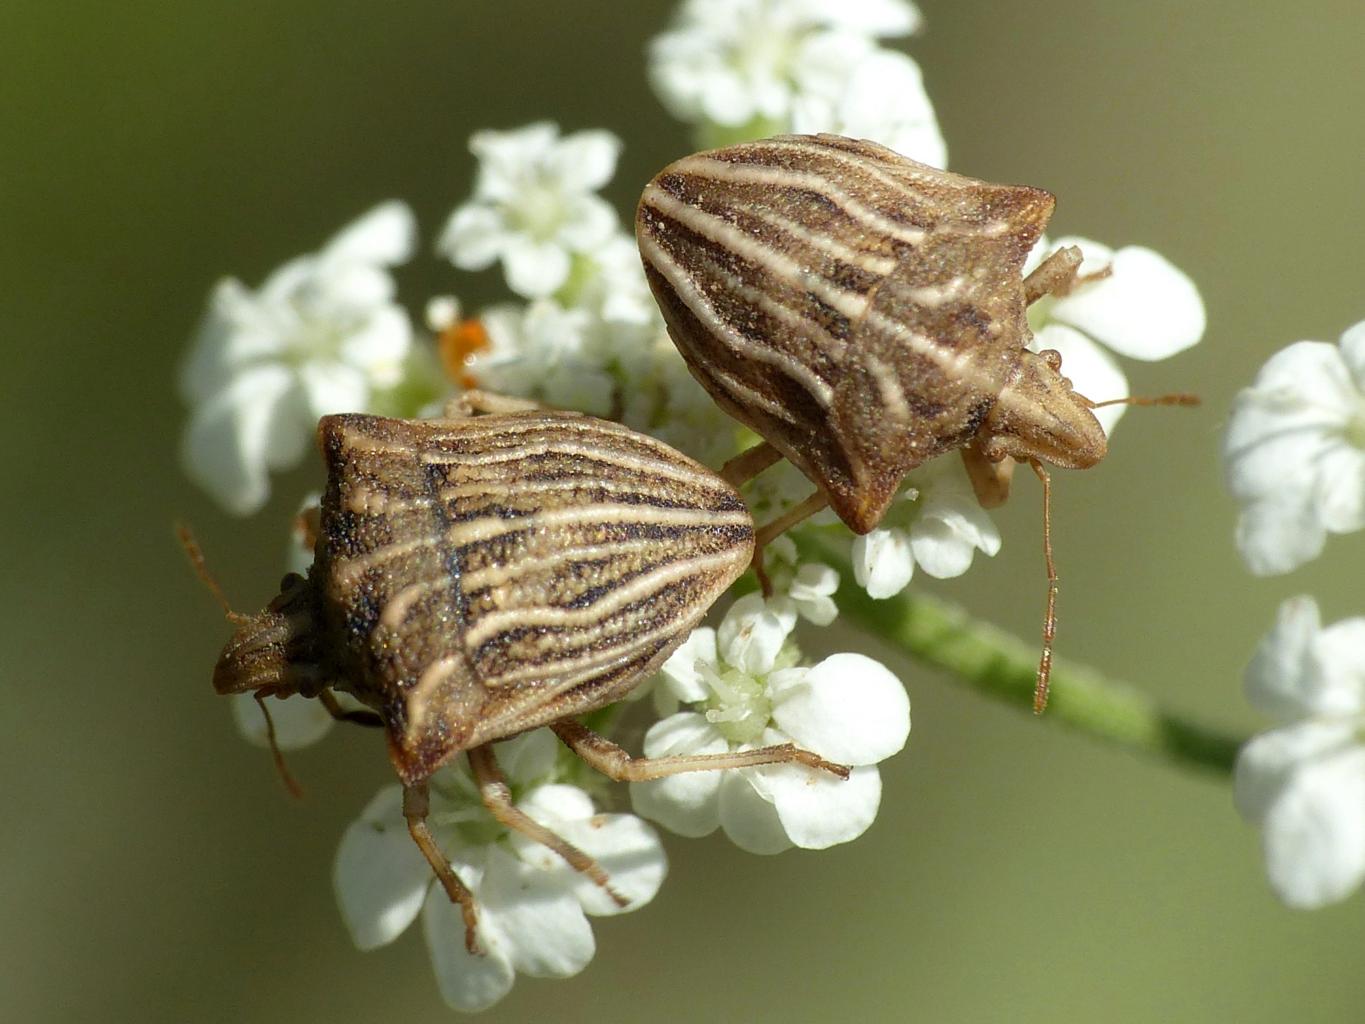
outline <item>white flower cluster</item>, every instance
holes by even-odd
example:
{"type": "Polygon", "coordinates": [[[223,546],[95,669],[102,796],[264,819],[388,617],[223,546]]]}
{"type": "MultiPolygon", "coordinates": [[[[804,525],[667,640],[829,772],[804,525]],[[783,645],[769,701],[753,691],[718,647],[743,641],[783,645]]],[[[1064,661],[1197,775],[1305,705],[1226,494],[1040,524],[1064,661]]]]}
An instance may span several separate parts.
{"type": "MultiPolygon", "coordinates": [[[[433,336],[416,338],[389,271],[414,249],[413,215],[400,202],[381,204],[315,253],[284,264],[255,293],[233,279],[219,285],[182,377],[191,412],[183,444],[187,472],[233,513],[254,513],[268,498],[270,473],[298,462],[323,413],[364,410],[411,416],[441,408],[432,366],[442,363],[452,386],[473,386],[622,420],[716,467],[739,452],[745,435],[691,378],[652,301],[633,239],[600,191],[614,175],[621,140],[600,129],[566,134],[547,121],[508,131],[481,131],[469,143],[478,165],[473,195],[451,213],[435,248],[461,271],[501,269],[510,300],[469,314],[453,296],[428,302],[425,321],[433,336]]],[[[800,561],[798,545],[784,536],[765,550],[774,596],[738,599],[716,629],[699,628],[665,665],[652,691],[660,718],[645,736],[647,757],[735,752],[790,742],[853,770],[847,782],[784,765],[685,774],[630,786],[635,812],[687,837],[721,830],[743,849],[761,853],[822,848],[854,839],[872,825],[882,795],[878,763],[903,748],[910,728],[909,700],[897,678],[875,660],[847,652],[805,665],[793,634],[799,619],[825,627],[837,617],[838,573],[828,565],[800,561]]],[[[715,144],[782,131],[843,133],[877,140],[913,157],[942,167],[946,151],[915,63],[880,41],[912,33],[921,17],[908,0],[684,0],[673,27],[651,46],[650,76],[668,108],[715,144]]],[[[484,807],[466,767],[451,765],[432,778],[430,830],[478,901],[480,957],[465,952],[461,918],[410,839],[396,787],[381,791],[343,838],[334,878],[344,917],[358,946],[367,950],[390,942],[420,916],[441,993],[456,1009],[483,1009],[506,994],[516,973],[564,977],[584,968],[595,948],[587,917],[620,909],[551,851],[501,827],[484,807]]],[[[1039,348],[1058,348],[1078,391],[1100,400],[1127,395],[1126,379],[1101,344],[1127,357],[1161,359],[1195,343],[1204,329],[1199,295],[1180,272],[1150,250],[1083,243],[1090,271],[1110,271],[1030,310],[1039,348]]],[[[912,473],[882,526],[852,543],[854,577],[873,597],[890,597],[907,587],[917,569],[940,579],[965,573],[977,551],[995,555],[1001,536],[975,499],[959,461],[947,458],[912,473]]],[[[640,816],[600,813],[591,794],[574,784],[554,739],[542,729],[497,747],[518,808],[600,861],[631,910],[651,900],[666,873],[662,848],[640,816]]],[[[810,481],[786,462],[760,475],[745,492],[756,519],[764,523],[810,493],[810,481]]],[[[319,740],[333,721],[315,701],[270,699],[276,743],[284,750],[319,740]]],[[[242,731],[265,744],[267,727],[252,695],[234,702],[242,731]]],[[[846,533],[828,512],[801,528],[846,533]]],[[[1103,411],[1108,430],[1122,408],[1103,411]]]]}
{"type": "Polygon", "coordinates": [[[419,915],[437,981],[446,1003],[459,1010],[481,1010],[497,1002],[510,990],[516,972],[538,977],[568,977],[584,969],[596,949],[587,915],[600,916],[634,910],[651,900],[662,884],[668,864],[655,831],[633,815],[598,813],[588,792],[561,781],[560,747],[551,733],[539,729],[498,746],[499,761],[518,808],[596,860],[609,874],[614,892],[625,899],[624,908],[548,849],[502,827],[483,805],[474,779],[463,763],[437,771],[430,781],[431,811],[427,824],[454,868],[478,900],[478,954],[466,950],[464,922],[408,834],[399,786],[382,789],[344,834],[335,862],[334,881],[343,916],[359,949],[370,950],[393,942],[419,915]]]}
{"type": "Polygon", "coordinates": [[[182,394],[193,410],[182,444],[185,472],[235,514],[248,515],[262,508],[269,495],[268,472],[294,466],[307,449],[321,415],[367,408],[376,392],[399,385],[403,377],[413,331],[406,311],[394,301],[395,285],[387,269],[411,257],[416,225],[407,205],[395,201],[382,204],[341,231],[318,253],[293,259],[274,272],[255,293],[234,278],[225,279],[214,289],[208,312],[181,375],[182,394]]]}
{"type": "Polygon", "coordinates": [[[872,824],[879,804],[882,784],[875,764],[902,750],[910,729],[910,704],[900,681],[880,663],[857,653],[837,654],[804,668],[789,638],[798,616],[788,602],[769,603],[755,593],[737,600],[716,630],[699,627],[665,664],[655,698],[667,714],[646,733],[643,750],[648,757],[724,753],[791,742],[835,763],[854,766],[847,781],[816,774],[803,766],[775,765],[723,772],[689,773],[631,785],[634,810],[683,836],[705,836],[720,827],[737,846],[754,853],[773,854],[795,846],[817,850],[856,839],[872,824]]]}
{"type": "Polygon", "coordinates": [[[1250,570],[1259,576],[1287,573],[1322,553],[1328,533],[1349,533],[1365,528],[1365,325],[1364,321],[1347,330],[1336,345],[1318,341],[1298,341],[1275,354],[1260,371],[1252,385],[1238,394],[1226,435],[1224,452],[1228,485],[1242,508],[1236,527],[1236,544],[1250,570]]]}
{"type": "MultiPolygon", "coordinates": [[[[1317,604],[1310,596],[1288,599],[1246,672],[1247,698],[1283,724],[1247,742],[1237,764],[1237,803],[1242,814],[1261,829],[1268,875],[1275,894],[1292,907],[1315,908],[1346,898],[1365,878],[1365,627],[1365,618],[1352,618],[1322,629],[1317,604]]],[[[1328,534],[1353,532],[1365,527],[1365,322],[1348,329],[1335,344],[1299,340],[1274,355],[1236,400],[1225,438],[1224,455],[1228,486],[1241,507],[1235,533],[1236,544],[1251,573],[1264,576],[1288,573],[1322,554],[1328,534]]]]}
{"type": "Polygon", "coordinates": [[[906,36],[920,27],[920,13],[908,0],[848,0],[836,4],[812,0],[684,0],[670,30],[654,40],[650,48],[650,76],[659,98],[676,118],[695,126],[702,145],[712,146],[787,132],[828,132],[873,139],[908,156],[935,166],[946,166],[946,148],[917,65],[903,53],[879,45],[880,39],[906,36]]]}

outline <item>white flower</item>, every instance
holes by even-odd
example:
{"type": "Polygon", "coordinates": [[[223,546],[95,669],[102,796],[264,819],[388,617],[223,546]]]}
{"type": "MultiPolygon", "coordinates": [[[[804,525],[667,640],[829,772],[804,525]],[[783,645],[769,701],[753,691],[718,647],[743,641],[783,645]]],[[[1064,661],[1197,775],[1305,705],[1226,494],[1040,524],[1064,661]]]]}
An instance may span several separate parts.
{"type": "Polygon", "coordinates": [[[470,148],[480,163],[473,199],[453,212],[438,242],[438,249],[461,269],[483,269],[501,260],[508,286],[527,299],[550,296],[569,283],[573,255],[594,252],[618,230],[616,211],[595,192],[611,179],[622,144],[612,133],[600,130],[580,131],[561,138],[555,124],[542,122],[511,131],[481,131],[471,137],[470,148]]]}
{"type": "Polygon", "coordinates": [[[855,579],[874,599],[890,598],[908,586],[916,565],[937,579],[961,576],[970,566],[977,549],[992,557],[1000,550],[1001,538],[993,522],[976,499],[963,467],[958,459],[938,458],[913,471],[879,527],[853,540],[852,557],[855,579]]]}
{"type": "Polygon", "coordinates": [[[268,471],[293,466],[308,448],[321,415],[365,409],[375,389],[398,385],[410,347],[411,326],[406,312],[394,301],[394,283],[387,268],[410,257],[415,227],[409,207],[397,201],[382,204],[339,233],[318,253],[293,259],[275,271],[255,293],[234,278],[221,281],[212,295],[209,310],[181,375],[181,391],[193,410],[182,442],[182,460],[187,473],[232,512],[245,515],[260,509],[269,495],[268,471]]]}
{"type": "Polygon", "coordinates": [[[1223,448],[1228,486],[1242,508],[1235,531],[1238,548],[1252,572],[1261,575],[1284,574],[1321,554],[1328,533],[1348,533],[1365,527],[1365,321],[1344,332],[1337,347],[1324,342],[1299,341],[1273,355],[1250,386],[1237,396],[1223,448]]]}
{"type": "Polygon", "coordinates": [[[1365,880],[1365,618],[1348,619],[1322,629],[1318,607],[1312,597],[1297,597],[1282,603],[1275,627],[1264,639],[1246,672],[1246,693],[1253,704],[1285,723],[1253,738],[1241,751],[1236,765],[1235,798],[1242,815],[1261,828],[1269,880],[1278,897],[1292,907],[1315,908],[1342,900],[1365,880]]]}
{"type": "Polygon", "coordinates": [[[484,388],[503,394],[535,398],[557,408],[573,409],[604,416],[612,409],[615,381],[606,368],[607,357],[593,344],[601,338],[593,333],[594,319],[587,310],[562,308],[554,299],[541,299],[525,307],[506,305],[484,311],[481,320],[489,341],[487,349],[474,353],[467,363],[470,372],[484,388]]]}
{"type": "MultiPolygon", "coordinates": [[[[1127,357],[1147,361],[1163,360],[1191,347],[1202,338],[1206,317],[1200,295],[1190,278],[1154,250],[1130,245],[1115,251],[1098,242],[1069,236],[1052,242],[1044,237],[1037,243],[1024,267],[1025,275],[1060,247],[1079,245],[1086,259],[1079,271],[1083,277],[1108,269],[1108,275],[1079,284],[1068,296],[1043,298],[1030,307],[1029,316],[1035,335],[1031,350],[1054,349],[1061,353],[1063,373],[1073,381],[1076,391],[1097,402],[1129,396],[1128,383],[1120,367],[1100,345],[1127,357]]],[[[1127,407],[1115,404],[1095,411],[1107,433],[1111,431],[1127,407]]]]}
{"type": "Polygon", "coordinates": [[[787,639],[796,618],[794,610],[766,605],[758,595],[748,595],[734,604],[717,631],[700,627],[666,662],[661,675],[663,695],[693,707],[657,722],[645,736],[644,751],[649,757],[734,751],[791,742],[830,761],[855,766],[847,781],[792,765],[687,773],[630,786],[635,811],[684,836],[702,836],[720,827],[739,846],[754,853],[776,853],[793,846],[818,849],[853,840],[875,820],[882,785],[876,763],[902,749],[910,728],[909,702],[898,680],[884,666],[860,654],[836,654],[811,667],[798,667],[787,639]]]}
{"type": "MultiPolygon", "coordinates": [[[[860,66],[879,51],[875,38],[909,34],[919,26],[918,9],[904,0],[856,0],[831,4],[819,0],[688,0],[681,7],[671,30],[657,37],[650,46],[650,77],[657,93],[673,115],[688,123],[747,129],[751,138],[793,128],[793,116],[802,103],[808,104],[807,117],[821,109],[832,118],[843,113],[840,104],[847,101],[856,112],[867,108],[863,100],[845,97],[860,66]]],[[[912,93],[911,107],[919,102],[912,93]]]]}
{"type": "Polygon", "coordinates": [[[800,616],[818,626],[828,626],[837,616],[837,607],[833,598],[839,587],[838,571],[823,563],[813,562],[801,563],[795,542],[787,535],[781,535],[764,548],[765,564],[774,592],[769,603],[785,608],[788,604],[800,616]]]}
{"type": "Polygon", "coordinates": [[[794,99],[790,129],[796,133],[811,134],[826,132],[878,142],[906,156],[935,167],[947,166],[947,150],[933,107],[924,88],[919,66],[907,56],[897,51],[877,49],[824,83],[813,83],[794,99]]]}
{"type": "MultiPolygon", "coordinates": [[[[592,958],[596,945],[586,915],[605,915],[623,912],[599,886],[576,872],[548,849],[502,828],[481,803],[475,782],[461,761],[461,767],[443,769],[432,778],[429,827],[452,866],[477,899],[479,956],[467,953],[461,909],[451,903],[409,835],[402,813],[401,787],[383,789],[344,834],[333,871],[340,909],[357,947],[367,951],[394,941],[421,913],[425,937],[442,997],[455,1009],[473,1011],[493,1005],[510,990],[516,972],[539,977],[568,977],[581,971],[592,958]]],[[[608,872],[613,890],[626,898],[628,911],[652,900],[666,873],[666,860],[655,831],[631,814],[597,814],[588,795],[579,788],[555,782],[558,743],[547,730],[537,730],[497,746],[499,762],[519,808],[595,859],[608,872]]]]}

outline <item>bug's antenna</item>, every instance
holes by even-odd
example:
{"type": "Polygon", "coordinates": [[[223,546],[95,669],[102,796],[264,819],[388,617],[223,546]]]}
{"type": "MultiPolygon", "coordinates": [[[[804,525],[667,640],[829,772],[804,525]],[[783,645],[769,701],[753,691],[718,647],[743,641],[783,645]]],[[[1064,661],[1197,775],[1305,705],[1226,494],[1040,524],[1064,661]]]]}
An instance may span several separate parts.
{"type": "Polygon", "coordinates": [[[1043,646],[1036,678],[1033,706],[1035,714],[1042,714],[1047,705],[1056,629],[1056,601],[1058,590],[1058,579],[1052,552],[1050,514],[1050,477],[1037,459],[1030,459],[1029,464],[1042,483],[1043,495],[1043,540],[1048,582],[1048,596],[1042,636],[1043,646]]]}
{"type": "Polygon", "coordinates": [[[302,798],[304,794],[301,786],[286,765],[283,754],[278,745],[276,732],[272,717],[265,703],[266,696],[270,695],[268,689],[261,689],[253,692],[253,696],[265,719],[268,744],[272,754],[277,771],[290,795],[296,799],[302,798]]]}
{"type": "Polygon", "coordinates": [[[1106,406],[1117,405],[1150,406],[1181,406],[1188,407],[1199,406],[1202,401],[1199,395],[1188,393],[1173,393],[1159,396],[1133,396],[1096,402],[1090,402],[1090,408],[1094,409],[1106,406]]]}
{"type": "Polygon", "coordinates": [[[235,625],[247,621],[249,617],[234,611],[221,587],[208,568],[203,552],[188,526],[182,523],[177,523],[175,528],[180,543],[201,581],[214,596],[223,609],[227,619],[235,625]]]}

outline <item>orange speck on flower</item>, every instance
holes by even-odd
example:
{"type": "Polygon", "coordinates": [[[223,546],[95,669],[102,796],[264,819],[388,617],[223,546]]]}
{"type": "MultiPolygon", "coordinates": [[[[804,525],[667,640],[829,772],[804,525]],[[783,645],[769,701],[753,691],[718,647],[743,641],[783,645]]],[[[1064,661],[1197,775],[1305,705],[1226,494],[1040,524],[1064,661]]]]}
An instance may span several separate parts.
{"type": "Polygon", "coordinates": [[[471,318],[456,321],[442,331],[437,340],[439,354],[447,376],[465,389],[477,387],[478,381],[470,368],[470,362],[477,353],[488,348],[490,343],[487,331],[479,320],[471,318]]]}

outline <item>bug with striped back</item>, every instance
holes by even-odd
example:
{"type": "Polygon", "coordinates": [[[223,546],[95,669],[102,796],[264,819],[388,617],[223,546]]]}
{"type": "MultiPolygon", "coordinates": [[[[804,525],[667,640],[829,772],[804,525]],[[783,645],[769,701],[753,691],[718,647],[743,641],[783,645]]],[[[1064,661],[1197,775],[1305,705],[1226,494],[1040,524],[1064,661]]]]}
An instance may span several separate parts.
{"type": "MultiPolygon", "coordinates": [[[[727,465],[721,474],[738,486],[784,456],[802,470],[818,489],[811,497],[757,532],[758,547],[828,504],[856,534],[878,526],[907,472],[944,453],[960,449],[978,497],[988,507],[1006,499],[1014,459],[1028,463],[1043,481],[1049,592],[1035,708],[1045,705],[1055,619],[1056,579],[1047,524],[1048,479],[1041,463],[1082,470],[1106,455],[1107,437],[1092,411],[1100,404],[1074,391],[1056,351],[1031,352],[1027,307],[1046,294],[1064,294],[1079,281],[1080,250],[1072,246],[1055,252],[1025,278],[1021,269],[1052,213],[1055,197],[1040,188],[984,182],[920,164],[872,142],[823,135],[782,136],[688,156],[666,167],[645,187],[635,219],[637,239],[651,289],[688,368],[722,408],[765,440],[727,465]]],[[[1190,405],[1192,397],[1183,395],[1143,401],[1190,405]]]]}
{"type": "Polygon", "coordinates": [[[468,949],[477,952],[475,900],[443,856],[426,825],[429,776],[465,752],[485,803],[497,821],[546,845],[611,893],[610,880],[593,860],[515,808],[494,759],[492,743],[545,724],[588,763],[616,780],[641,781],[682,772],[792,762],[845,777],[848,770],[788,744],[729,754],[637,759],[573,719],[617,700],[655,671],[749,563],[753,547],[753,521],[733,488],[717,475],[657,440],[607,421],[468,392],[461,408],[492,410],[493,415],[407,422],[359,414],[324,417],[317,429],[328,472],[312,568],[307,576],[288,575],[277,598],[258,616],[233,616],[238,628],[217,662],[213,682],[218,693],[317,697],[334,716],[384,727],[391,759],[404,787],[404,812],[411,834],[449,895],[463,909],[468,949]],[[331,691],[349,692],[370,710],[344,712],[331,691]]]}

